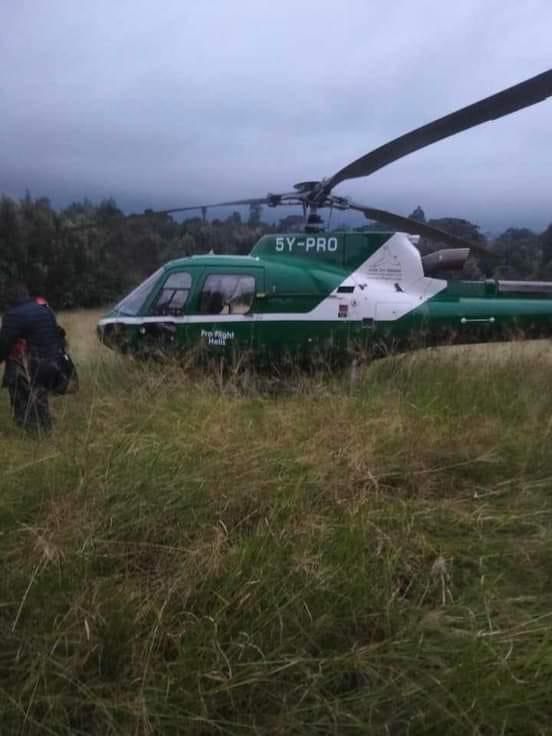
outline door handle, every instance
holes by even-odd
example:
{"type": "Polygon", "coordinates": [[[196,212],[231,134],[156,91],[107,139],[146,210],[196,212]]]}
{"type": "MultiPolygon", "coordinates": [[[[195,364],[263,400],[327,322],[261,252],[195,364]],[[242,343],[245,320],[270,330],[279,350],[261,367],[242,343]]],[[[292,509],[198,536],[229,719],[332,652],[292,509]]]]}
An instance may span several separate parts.
{"type": "Polygon", "coordinates": [[[483,318],[470,318],[462,317],[459,321],[463,324],[475,322],[478,323],[494,323],[495,321],[495,317],[483,318]]]}

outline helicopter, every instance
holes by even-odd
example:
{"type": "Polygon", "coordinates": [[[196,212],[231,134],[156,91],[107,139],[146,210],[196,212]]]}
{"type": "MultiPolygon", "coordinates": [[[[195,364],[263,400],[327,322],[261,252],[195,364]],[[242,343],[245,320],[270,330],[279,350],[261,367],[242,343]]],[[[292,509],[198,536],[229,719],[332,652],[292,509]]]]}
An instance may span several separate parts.
{"type": "Polygon", "coordinates": [[[433,345],[510,340],[515,336],[544,337],[552,334],[552,282],[494,280],[470,281],[442,278],[442,274],[461,270],[470,254],[493,256],[483,245],[458,237],[428,224],[335,195],[332,190],[343,181],[365,177],[410,154],[463,131],[538,103],[552,95],[552,68],[540,74],[407,133],[356,159],[326,179],[296,183],[292,191],[261,197],[145,212],[143,216],[172,214],[200,210],[204,218],[209,208],[246,205],[271,207],[295,205],[302,207],[306,225],[301,232],[263,235],[247,256],[204,254],[173,260],[163,265],[103,316],[96,329],[103,345],[132,355],[196,350],[209,355],[234,355],[247,351],[272,360],[279,356],[307,357],[317,354],[350,355],[358,349],[374,354],[433,345]],[[386,228],[379,231],[325,231],[319,210],[357,211],[386,228]],[[423,255],[418,246],[420,237],[449,247],[423,255]]]}

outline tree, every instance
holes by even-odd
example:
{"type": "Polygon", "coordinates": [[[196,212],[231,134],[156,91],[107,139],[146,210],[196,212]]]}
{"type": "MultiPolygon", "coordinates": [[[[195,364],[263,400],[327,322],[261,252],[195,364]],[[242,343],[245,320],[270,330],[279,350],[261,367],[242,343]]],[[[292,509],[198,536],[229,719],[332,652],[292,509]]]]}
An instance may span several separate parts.
{"type": "Polygon", "coordinates": [[[278,229],[282,232],[295,232],[300,231],[303,227],[305,223],[305,219],[303,215],[291,214],[279,220],[278,229]]]}
{"type": "Polygon", "coordinates": [[[542,258],[541,263],[542,267],[549,266],[552,260],[552,224],[550,224],[546,230],[542,233],[540,237],[541,257],[542,258]]]}
{"type": "Polygon", "coordinates": [[[252,203],[249,207],[249,212],[248,225],[251,227],[258,227],[261,223],[262,209],[263,211],[262,205],[256,203],[252,203]]]}
{"type": "Polygon", "coordinates": [[[414,211],[409,215],[409,218],[419,222],[425,223],[426,221],[426,217],[424,211],[419,204],[414,211]]]}
{"type": "Polygon", "coordinates": [[[227,219],[225,222],[228,224],[237,226],[242,224],[242,220],[240,212],[236,211],[234,211],[227,219]]]}
{"type": "Polygon", "coordinates": [[[495,278],[512,279],[528,279],[537,277],[542,263],[542,255],[538,236],[532,231],[526,228],[509,228],[494,241],[493,250],[497,255],[498,259],[494,269],[495,278]]]}

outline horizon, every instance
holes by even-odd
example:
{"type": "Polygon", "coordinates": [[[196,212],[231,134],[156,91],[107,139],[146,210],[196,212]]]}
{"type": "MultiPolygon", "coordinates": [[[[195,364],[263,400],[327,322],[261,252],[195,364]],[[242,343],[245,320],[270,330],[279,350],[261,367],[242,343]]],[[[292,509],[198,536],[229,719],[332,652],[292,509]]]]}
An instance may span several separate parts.
{"type": "MultiPolygon", "coordinates": [[[[492,220],[483,223],[472,220],[461,213],[447,211],[437,214],[429,213],[422,203],[418,203],[411,212],[403,214],[411,215],[418,206],[423,210],[427,221],[451,218],[465,220],[470,223],[477,226],[483,235],[496,238],[510,229],[528,229],[538,235],[546,231],[552,224],[552,207],[549,221],[542,227],[535,227],[525,222],[514,222],[510,219],[501,221],[495,220],[495,226],[492,220]]],[[[51,208],[59,213],[74,204],[89,202],[94,207],[98,207],[102,201],[113,200],[118,209],[122,211],[125,218],[134,215],[142,215],[148,207],[130,209],[123,207],[117,199],[111,195],[95,200],[85,195],[78,199],[71,199],[57,206],[47,194],[34,193],[28,187],[22,195],[17,196],[4,192],[0,192],[0,197],[4,196],[19,202],[23,201],[27,195],[34,201],[44,199],[48,200],[51,208]]],[[[326,209],[327,214],[323,218],[324,224],[330,225],[332,229],[338,229],[341,222],[344,229],[361,227],[371,222],[359,213],[348,211],[335,211],[330,218],[329,214],[326,209]]],[[[261,222],[270,225],[276,225],[281,220],[291,215],[300,215],[300,207],[283,206],[274,208],[262,205],[261,222]]],[[[248,206],[222,207],[208,210],[206,219],[211,222],[218,220],[222,221],[228,218],[235,212],[239,212],[243,222],[247,223],[248,206]]],[[[170,215],[178,223],[201,216],[199,205],[197,213],[170,215]]]]}

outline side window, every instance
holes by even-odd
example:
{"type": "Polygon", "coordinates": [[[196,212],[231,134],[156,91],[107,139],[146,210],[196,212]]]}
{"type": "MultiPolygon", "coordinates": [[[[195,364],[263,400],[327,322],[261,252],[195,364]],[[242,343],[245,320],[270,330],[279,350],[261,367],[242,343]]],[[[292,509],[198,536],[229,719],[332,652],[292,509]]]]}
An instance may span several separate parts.
{"type": "Polygon", "coordinates": [[[165,282],[156,300],[150,309],[150,313],[154,315],[173,316],[179,316],[183,314],[184,307],[188,298],[192,283],[192,279],[190,273],[186,272],[175,272],[170,275],[165,282]]]}
{"type": "Polygon", "coordinates": [[[210,274],[205,281],[200,295],[199,312],[203,314],[246,314],[251,308],[255,294],[255,276],[236,274],[210,274]]]}

